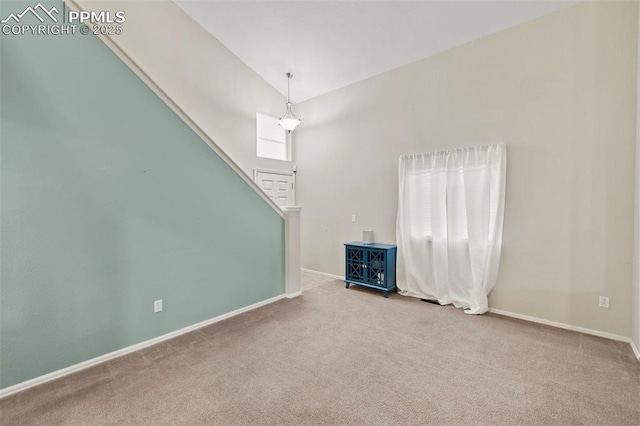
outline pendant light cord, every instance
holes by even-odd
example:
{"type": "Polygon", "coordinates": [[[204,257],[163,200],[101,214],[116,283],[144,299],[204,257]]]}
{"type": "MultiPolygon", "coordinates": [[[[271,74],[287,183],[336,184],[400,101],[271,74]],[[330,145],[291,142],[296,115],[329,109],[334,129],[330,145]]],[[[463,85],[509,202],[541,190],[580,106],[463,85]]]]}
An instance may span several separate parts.
{"type": "Polygon", "coordinates": [[[290,103],[290,80],[292,76],[292,74],[291,73],[287,73],[286,75],[288,79],[287,81],[288,83],[287,101],[287,103],[290,103]]]}

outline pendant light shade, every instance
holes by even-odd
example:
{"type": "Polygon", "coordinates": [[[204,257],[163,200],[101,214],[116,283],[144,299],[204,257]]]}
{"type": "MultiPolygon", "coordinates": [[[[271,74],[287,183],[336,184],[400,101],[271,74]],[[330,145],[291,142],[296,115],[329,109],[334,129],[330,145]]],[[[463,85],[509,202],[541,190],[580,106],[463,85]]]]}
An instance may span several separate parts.
{"type": "Polygon", "coordinates": [[[295,117],[292,111],[292,105],[290,101],[290,79],[293,77],[291,73],[287,73],[286,75],[288,79],[287,84],[288,89],[287,96],[286,111],[284,116],[279,119],[279,125],[284,129],[290,133],[297,128],[297,127],[301,122],[301,120],[295,117]]]}

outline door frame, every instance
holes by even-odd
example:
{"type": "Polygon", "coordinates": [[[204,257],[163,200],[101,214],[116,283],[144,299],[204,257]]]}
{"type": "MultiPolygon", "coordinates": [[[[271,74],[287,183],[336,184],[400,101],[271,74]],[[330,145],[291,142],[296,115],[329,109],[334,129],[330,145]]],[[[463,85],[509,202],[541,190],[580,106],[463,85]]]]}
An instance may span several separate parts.
{"type": "Polygon", "coordinates": [[[253,168],[253,179],[257,186],[262,190],[257,179],[258,179],[258,173],[266,173],[279,175],[290,176],[292,179],[293,187],[292,192],[293,196],[292,205],[296,207],[296,190],[297,186],[296,179],[296,173],[292,171],[290,172],[279,170],[273,170],[257,168],[253,168]]]}

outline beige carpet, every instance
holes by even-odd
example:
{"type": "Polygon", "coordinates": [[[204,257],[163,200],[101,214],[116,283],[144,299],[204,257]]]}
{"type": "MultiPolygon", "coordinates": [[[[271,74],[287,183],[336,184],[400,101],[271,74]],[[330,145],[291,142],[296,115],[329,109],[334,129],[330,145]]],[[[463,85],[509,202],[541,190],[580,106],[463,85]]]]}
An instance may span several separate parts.
{"type": "Polygon", "coordinates": [[[315,274],[305,272],[301,272],[301,288],[302,292],[310,290],[314,288],[328,283],[334,281],[333,279],[329,278],[315,274]]]}
{"type": "Polygon", "coordinates": [[[312,288],[296,299],[284,300],[0,401],[0,421],[2,425],[32,424],[53,425],[140,424],[293,425],[316,424],[354,425],[401,424],[640,424],[640,365],[626,344],[492,315],[470,316],[452,307],[441,307],[393,294],[387,300],[378,292],[356,288],[346,289],[341,282],[335,281],[312,288]]]}

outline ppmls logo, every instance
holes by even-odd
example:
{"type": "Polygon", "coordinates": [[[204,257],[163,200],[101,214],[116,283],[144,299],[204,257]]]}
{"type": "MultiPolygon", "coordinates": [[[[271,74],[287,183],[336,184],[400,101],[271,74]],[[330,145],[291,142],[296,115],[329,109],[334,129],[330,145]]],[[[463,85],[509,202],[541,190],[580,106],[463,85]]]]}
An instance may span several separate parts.
{"type": "Polygon", "coordinates": [[[57,18],[54,16],[54,12],[56,15],[60,12],[55,6],[48,10],[39,2],[35,7],[28,6],[23,12],[16,14],[17,13],[12,13],[6,18],[0,22],[0,23],[5,24],[9,23],[12,19],[15,23],[19,23],[22,18],[29,13],[36,17],[40,22],[44,23],[45,19],[40,15],[48,16],[53,22],[57,22],[57,18]],[[38,10],[40,13],[39,15],[38,10]]]}
{"type": "Polygon", "coordinates": [[[88,34],[101,35],[118,35],[123,33],[122,24],[126,21],[125,12],[121,10],[113,12],[104,10],[100,11],[79,11],[69,10],[63,2],[61,3],[62,14],[59,8],[55,7],[48,8],[41,3],[26,7],[23,11],[11,13],[5,18],[0,21],[3,35],[73,35],[78,32],[84,35],[88,34]],[[40,21],[34,25],[35,20],[40,21]]]}

